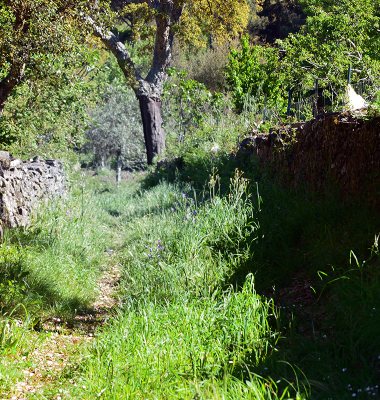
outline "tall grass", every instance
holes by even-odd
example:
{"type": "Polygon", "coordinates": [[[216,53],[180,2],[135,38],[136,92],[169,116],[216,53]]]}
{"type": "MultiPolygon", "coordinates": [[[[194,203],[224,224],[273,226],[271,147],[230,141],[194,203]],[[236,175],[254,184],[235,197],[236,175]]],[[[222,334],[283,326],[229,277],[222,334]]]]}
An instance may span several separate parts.
{"type": "MultiPolygon", "coordinates": [[[[102,198],[102,206],[111,213],[123,238],[118,258],[123,270],[119,293],[122,299],[121,308],[97,337],[90,348],[80,376],[80,385],[71,388],[70,395],[85,398],[176,398],[180,399],[233,398],[261,399],[278,398],[278,392],[285,395],[298,392],[285,382],[279,387],[272,379],[253,374],[252,369],[258,366],[274,350],[278,335],[276,328],[277,315],[271,300],[262,299],[255,291],[253,275],[249,275],[242,289],[225,286],[225,282],[249,256],[252,237],[257,227],[252,221],[254,208],[247,191],[247,182],[237,170],[231,181],[230,196],[220,197],[217,189],[218,175],[212,174],[206,191],[196,191],[189,185],[170,184],[163,182],[151,189],[138,191],[133,195],[125,196],[121,187],[118,193],[109,193],[102,198]]],[[[299,386],[300,393],[309,389],[299,386]]]]}
{"type": "Polygon", "coordinates": [[[104,259],[103,254],[114,236],[101,219],[101,213],[86,188],[82,186],[76,189],[65,197],[55,200],[48,205],[40,208],[28,229],[20,229],[9,232],[4,239],[0,249],[2,285],[6,285],[12,282],[19,295],[7,304],[3,296],[3,312],[19,302],[37,301],[46,311],[51,308],[54,313],[71,311],[88,306],[95,297],[95,284],[101,272],[104,259]]]}
{"type": "Polygon", "coordinates": [[[35,398],[63,398],[244,399],[312,398],[318,399],[378,398],[380,309],[378,239],[372,244],[380,222],[374,210],[351,203],[343,203],[334,190],[320,195],[310,193],[307,188],[284,188],[270,174],[246,163],[244,175],[235,169],[234,160],[220,153],[208,158],[205,154],[189,159],[172,183],[159,179],[159,174],[148,173],[144,183],[132,178],[118,187],[104,177],[88,178],[64,198],[42,210],[28,230],[15,231],[8,236],[1,249],[2,271],[1,303],[4,316],[0,325],[2,361],[0,372],[5,377],[0,388],[9,391],[22,376],[21,369],[27,366],[27,358],[17,367],[10,367],[8,360],[19,359],[50,333],[31,333],[35,316],[62,315],[63,319],[86,308],[96,296],[95,283],[105,268],[116,265],[122,274],[116,294],[120,301],[119,309],[111,313],[105,326],[98,330],[91,344],[81,348],[81,361],[66,367],[44,393],[35,394],[35,398]]]}
{"type": "Polygon", "coordinates": [[[81,391],[83,397],[88,398],[102,392],[102,398],[180,398],[184,399],[218,397],[235,398],[236,392],[240,392],[243,398],[255,398],[255,392],[259,394],[259,398],[265,398],[270,392],[259,378],[248,376],[249,385],[240,380],[239,370],[244,372],[244,365],[248,362],[258,363],[266,353],[271,332],[267,320],[271,312],[271,303],[261,300],[254,290],[253,279],[251,276],[241,292],[236,293],[232,290],[225,292],[215,292],[209,297],[197,297],[189,293],[170,302],[159,304],[147,300],[137,306],[131,301],[126,302],[117,319],[102,333],[93,346],[87,367],[88,371],[84,384],[86,389],[81,391]]]}
{"type": "MultiPolygon", "coordinates": [[[[191,181],[194,187],[201,188],[209,167],[217,167],[221,174],[221,189],[225,194],[229,179],[237,166],[243,170],[246,177],[258,184],[260,203],[260,208],[255,207],[252,216],[257,228],[247,239],[252,241],[246,262],[242,262],[227,282],[236,285],[243,285],[247,273],[254,273],[257,292],[273,298],[281,311],[279,328],[285,339],[279,341],[279,350],[266,359],[265,365],[273,378],[287,377],[292,382],[293,371],[285,361],[297,366],[307,377],[313,388],[312,397],[317,399],[378,398],[380,348],[378,338],[380,331],[377,295],[380,287],[379,276],[379,260],[376,242],[380,224],[379,211],[343,198],[333,183],[325,186],[319,193],[311,192],[306,183],[296,188],[282,185],[281,177],[273,171],[261,169],[254,157],[235,159],[221,150],[216,154],[207,154],[194,151],[176,174],[176,180],[191,181]]],[[[148,183],[159,180],[159,171],[155,177],[148,177],[148,183]]],[[[249,189],[253,194],[257,190],[254,183],[249,189]]],[[[254,372],[261,373],[263,368],[258,367],[254,372]]]]}

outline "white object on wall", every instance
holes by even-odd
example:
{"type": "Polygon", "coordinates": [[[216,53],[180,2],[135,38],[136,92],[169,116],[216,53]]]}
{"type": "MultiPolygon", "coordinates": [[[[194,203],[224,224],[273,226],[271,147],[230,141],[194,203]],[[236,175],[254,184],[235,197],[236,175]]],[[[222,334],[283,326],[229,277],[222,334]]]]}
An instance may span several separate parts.
{"type": "Polygon", "coordinates": [[[350,110],[354,110],[364,108],[368,106],[368,103],[361,96],[357,94],[350,84],[348,84],[346,92],[346,96],[345,109],[350,110]]]}

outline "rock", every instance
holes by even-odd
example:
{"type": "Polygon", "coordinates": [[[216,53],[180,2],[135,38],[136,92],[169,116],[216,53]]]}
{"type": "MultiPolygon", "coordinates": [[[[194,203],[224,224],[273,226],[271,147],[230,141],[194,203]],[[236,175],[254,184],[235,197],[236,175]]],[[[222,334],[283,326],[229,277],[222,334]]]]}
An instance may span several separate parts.
{"type": "Polygon", "coordinates": [[[18,166],[21,165],[22,161],[19,159],[15,159],[11,161],[10,162],[10,167],[13,168],[18,166]]]}
{"type": "Polygon", "coordinates": [[[61,161],[55,160],[48,160],[44,162],[41,157],[35,157],[31,162],[24,162],[15,158],[5,151],[0,151],[0,224],[2,228],[7,227],[25,226],[29,224],[30,220],[30,214],[38,205],[41,200],[45,202],[56,195],[63,196],[61,188],[65,186],[64,179],[64,172],[61,161]]]}
{"type": "Polygon", "coordinates": [[[0,165],[2,169],[7,170],[10,168],[10,162],[11,162],[9,153],[5,151],[0,151],[0,165]]]}
{"type": "Polygon", "coordinates": [[[42,157],[37,155],[37,156],[34,157],[33,160],[34,163],[39,163],[43,162],[43,161],[42,157]]]}

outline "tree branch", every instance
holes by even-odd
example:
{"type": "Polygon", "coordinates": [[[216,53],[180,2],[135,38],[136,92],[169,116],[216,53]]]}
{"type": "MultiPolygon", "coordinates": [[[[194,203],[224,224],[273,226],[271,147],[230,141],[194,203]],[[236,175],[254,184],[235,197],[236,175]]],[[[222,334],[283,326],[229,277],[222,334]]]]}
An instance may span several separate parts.
{"type": "Polygon", "coordinates": [[[123,72],[125,77],[130,85],[135,92],[138,90],[138,86],[143,80],[142,76],[138,73],[136,69],[129,53],[124,44],[111,32],[107,32],[103,29],[95,24],[95,22],[89,17],[87,17],[87,20],[92,26],[95,37],[100,38],[104,45],[113,53],[117,60],[120,67],[123,72]]]}
{"type": "Polygon", "coordinates": [[[167,74],[166,70],[170,64],[172,53],[172,49],[174,34],[172,26],[175,23],[180,19],[182,12],[182,7],[176,5],[172,0],[160,0],[162,1],[155,0],[155,4],[154,7],[161,10],[161,15],[156,17],[156,23],[157,27],[154,53],[152,67],[148,74],[146,80],[152,84],[155,85],[161,86],[163,82],[167,79],[167,74]]]}

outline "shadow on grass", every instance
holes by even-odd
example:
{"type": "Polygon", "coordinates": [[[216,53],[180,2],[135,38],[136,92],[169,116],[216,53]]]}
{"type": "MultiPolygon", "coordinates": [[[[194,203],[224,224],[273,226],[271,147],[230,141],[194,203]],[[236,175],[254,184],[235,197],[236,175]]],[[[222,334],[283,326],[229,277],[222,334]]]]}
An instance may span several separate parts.
{"type": "Polygon", "coordinates": [[[69,314],[76,309],[85,309],[90,305],[74,294],[68,296],[62,296],[54,282],[47,279],[37,279],[32,272],[28,268],[25,260],[20,259],[17,261],[4,261],[0,263],[0,311],[2,315],[8,314],[18,305],[22,304],[25,308],[21,307],[17,307],[17,313],[13,313],[13,316],[19,315],[24,317],[26,312],[31,315],[37,316],[41,314],[45,314],[53,309],[60,314],[69,314]]]}
{"type": "MultiPolygon", "coordinates": [[[[247,273],[254,273],[257,292],[267,297],[273,298],[280,314],[278,328],[285,337],[277,344],[277,351],[270,354],[258,367],[255,360],[247,355],[246,366],[236,374],[247,380],[249,370],[262,376],[276,378],[284,375],[292,383],[295,378],[294,372],[287,363],[298,366],[314,387],[312,398],[380,398],[377,385],[380,380],[380,279],[379,249],[373,243],[380,230],[380,212],[368,205],[342,198],[334,183],[329,183],[318,193],[311,191],[307,184],[296,188],[281,183],[283,179],[272,171],[259,169],[256,160],[243,160],[239,163],[230,155],[222,154],[198,159],[194,157],[185,161],[181,170],[175,167],[156,171],[148,176],[144,183],[147,188],[163,180],[190,182],[199,191],[206,190],[212,168],[216,168],[221,180],[220,194],[225,195],[236,167],[244,171],[244,176],[251,180],[252,203],[256,207],[255,220],[259,227],[250,238],[250,256],[225,280],[225,285],[242,286],[247,273]],[[256,185],[262,202],[257,202],[256,185]]],[[[230,251],[227,246],[221,251],[230,251]]]]}

